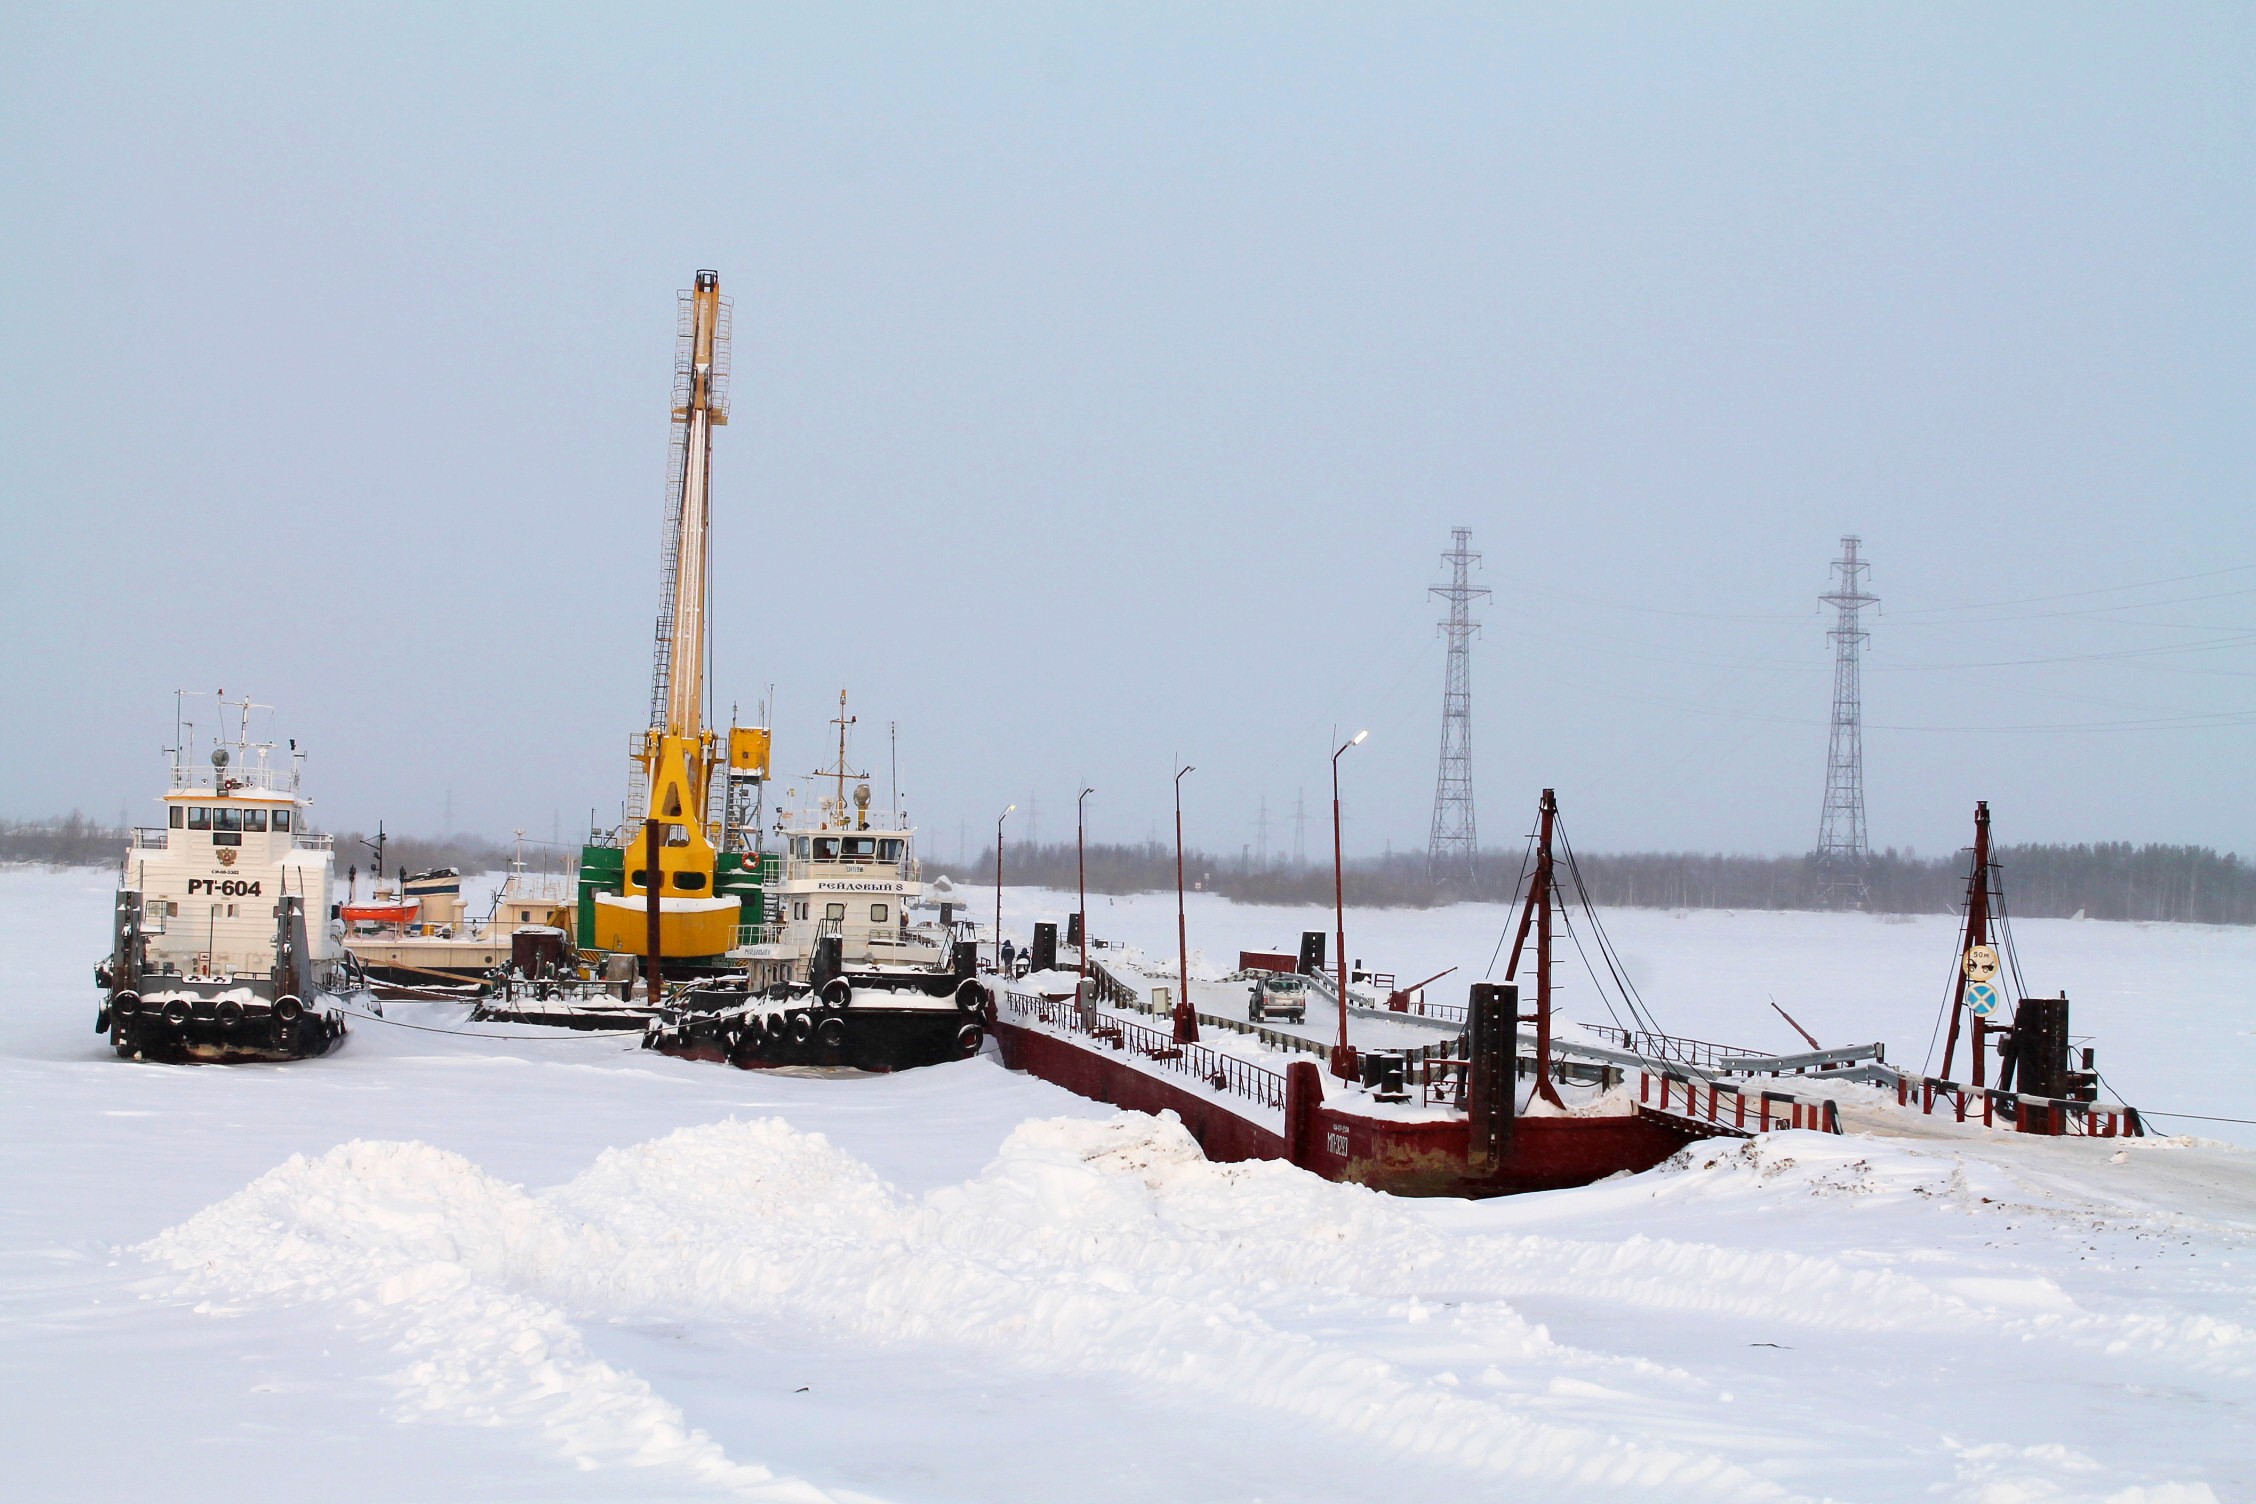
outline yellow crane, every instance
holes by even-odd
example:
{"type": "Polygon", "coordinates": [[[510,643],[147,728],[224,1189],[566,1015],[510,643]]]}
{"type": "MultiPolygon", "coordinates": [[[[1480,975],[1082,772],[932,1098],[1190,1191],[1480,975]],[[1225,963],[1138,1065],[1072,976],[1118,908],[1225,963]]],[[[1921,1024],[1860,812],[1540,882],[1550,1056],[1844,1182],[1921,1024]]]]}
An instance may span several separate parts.
{"type": "Polygon", "coordinates": [[[668,498],[669,515],[652,683],[651,720],[634,755],[644,796],[643,820],[627,829],[617,891],[591,893],[594,948],[646,954],[654,894],[662,957],[716,959],[738,943],[742,896],[721,891],[724,813],[715,809],[714,778],[724,766],[747,778],[766,778],[769,734],[763,727],[731,727],[726,741],[704,724],[707,628],[712,430],[727,423],[729,304],[720,294],[718,272],[700,269],[692,292],[684,295],[672,416],[675,429],[668,498]]]}

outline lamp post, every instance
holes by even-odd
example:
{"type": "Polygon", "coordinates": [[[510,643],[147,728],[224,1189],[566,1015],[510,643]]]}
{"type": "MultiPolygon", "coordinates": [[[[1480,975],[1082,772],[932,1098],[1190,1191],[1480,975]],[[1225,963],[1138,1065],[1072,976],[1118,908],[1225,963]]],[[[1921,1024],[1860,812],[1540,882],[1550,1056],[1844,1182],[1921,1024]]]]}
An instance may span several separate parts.
{"type": "Polygon", "coordinates": [[[1348,992],[1347,953],[1344,932],[1344,902],[1340,796],[1339,791],[1339,758],[1350,748],[1363,742],[1369,733],[1365,728],[1336,750],[1331,759],[1335,861],[1336,972],[1338,995],[1338,1034],[1331,1061],[1332,1074],[1342,1079],[1351,1079],[1357,1074],[1355,1053],[1348,1041],[1348,992]]]}
{"type": "Polygon", "coordinates": [[[1175,775],[1176,860],[1178,884],[1179,991],[1174,1013],[1173,1039],[1177,1043],[1196,1043],[1199,1037],[1195,1009],[1192,1005],[1188,988],[1187,949],[1187,923],[1185,915],[1180,784],[1182,777],[1195,769],[1187,764],[1175,775]]]}
{"type": "Polygon", "coordinates": [[[1079,893],[1079,912],[1078,955],[1081,986],[1077,989],[1078,1001],[1085,1002],[1087,998],[1088,954],[1091,942],[1089,918],[1086,901],[1085,829],[1085,800],[1095,790],[1084,787],[1077,799],[1077,862],[1079,893]]]}
{"type": "Polygon", "coordinates": [[[997,825],[996,878],[994,942],[995,958],[995,970],[999,977],[1003,971],[1001,948],[1003,943],[1002,920],[1003,850],[1003,823],[1015,809],[1014,803],[1007,806],[998,818],[997,825]]]}

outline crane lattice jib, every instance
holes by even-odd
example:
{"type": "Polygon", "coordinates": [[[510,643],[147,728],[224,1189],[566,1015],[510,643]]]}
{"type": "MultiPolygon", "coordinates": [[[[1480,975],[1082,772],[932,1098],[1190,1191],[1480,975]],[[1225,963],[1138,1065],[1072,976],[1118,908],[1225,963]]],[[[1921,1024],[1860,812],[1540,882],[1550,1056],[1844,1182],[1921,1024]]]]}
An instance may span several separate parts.
{"type": "Polygon", "coordinates": [[[700,270],[693,291],[682,294],[673,400],[674,435],[669,467],[660,610],[654,656],[651,719],[654,732],[695,738],[702,731],[709,583],[711,428],[726,423],[731,306],[719,293],[717,272],[700,270]]]}

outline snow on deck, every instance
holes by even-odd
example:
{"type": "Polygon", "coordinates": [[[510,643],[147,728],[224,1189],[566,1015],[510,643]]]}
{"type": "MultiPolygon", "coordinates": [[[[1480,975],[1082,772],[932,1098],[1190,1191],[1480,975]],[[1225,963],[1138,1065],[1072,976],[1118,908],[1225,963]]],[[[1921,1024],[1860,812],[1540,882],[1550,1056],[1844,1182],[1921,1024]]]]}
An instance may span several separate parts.
{"type": "Polygon", "coordinates": [[[1186,1500],[1448,1498],[2057,1501],[2175,1504],[2256,1494],[2256,1154],[2197,1142],[1775,1135],[1695,1146],[1669,1168],[1572,1191],[1478,1203],[1401,1201],[1271,1164],[1209,1165],[1175,1125],[1086,1102],[982,1059],[887,1077],[778,1076],[668,1059],[607,1037],[468,1038],[359,1023],[341,1054],[289,1066],[181,1067],[119,1063],[92,1032],[88,964],[107,933],[107,874],[0,871],[0,955],[12,980],[0,1024],[0,1450],[11,1498],[637,1499],[1186,1500]]]}

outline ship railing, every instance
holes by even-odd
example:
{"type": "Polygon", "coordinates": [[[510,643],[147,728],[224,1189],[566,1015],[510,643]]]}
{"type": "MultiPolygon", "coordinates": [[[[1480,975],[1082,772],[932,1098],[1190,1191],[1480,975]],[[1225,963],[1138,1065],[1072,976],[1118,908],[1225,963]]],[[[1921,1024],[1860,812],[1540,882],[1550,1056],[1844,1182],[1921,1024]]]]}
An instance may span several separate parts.
{"type": "Polygon", "coordinates": [[[1670,1117],[1693,1120],[1741,1136],[1778,1129],[1804,1129],[1838,1135],[1843,1132],[1835,1099],[1819,1098],[1776,1089],[1759,1081],[1735,1082],[1685,1076],[1665,1071],[1639,1071],[1639,1108],[1670,1117]]]}
{"type": "Polygon", "coordinates": [[[1594,1025],[1585,1027],[1594,1035],[1619,1042],[1619,1048],[1647,1060],[1690,1066],[1705,1071],[1732,1071],[1742,1062],[1772,1058],[1760,1051],[1630,1028],[1594,1025]]]}
{"type": "MultiPolygon", "coordinates": [[[[129,832],[129,849],[145,851],[168,849],[170,830],[165,827],[136,827],[129,832]]],[[[333,838],[327,834],[293,832],[291,836],[291,848],[302,850],[329,850],[333,848],[333,838]]]]}
{"type": "Polygon", "coordinates": [[[2102,1138],[2145,1136],[2139,1110],[2126,1104],[2093,1099],[2055,1098],[1890,1071],[1898,1107],[1916,1106],[1928,1116],[1941,1109],[1951,1113],[1955,1121],[2039,1135],[2102,1138]]]}
{"type": "MultiPolygon", "coordinates": [[[[1466,1041],[1459,1037],[1413,1052],[1405,1051],[1411,1068],[1410,1077],[1419,1084],[1425,1105],[1463,1106],[1470,1064],[1466,1041]]],[[[1611,1059],[1589,1058],[1554,1050],[1549,1073],[1559,1084],[1591,1087],[1602,1091],[1621,1085],[1640,1062],[1633,1056],[1613,1054],[1611,1059]]],[[[1518,1035],[1514,1074],[1519,1079],[1529,1079],[1539,1074],[1540,1064],[1534,1051],[1532,1035],[1518,1035]]]]}
{"type": "Polygon", "coordinates": [[[1199,1045],[1175,1042],[1172,1035],[1090,1007],[1084,1008],[1070,998],[1057,999],[1005,989],[998,993],[998,1008],[1017,1019],[1038,1021],[1048,1027],[1082,1035],[1114,1050],[1136,1054],[1165,1070],[1201,1081],[1212,1090],[1245,1097],[1261,1105],[1281,1111],[1285,1103],[1286,1076],[1249,1061],[1199,1045]]]}
{"type": "Polygon", "coordinates": [[[906,813],[872,808],[863,815],[858,814],[854,822],[848,825],[827,823],[825,814],[819,810],[787,810],[779,812],[778,819],[787,837],[853,835],[876,831],[895,833],[912,831],[915,827],[906,813]]]}
{"type": "Polygon", "coordinates": [[[1421,992],[1405,997],[1399,992],[1391,993],[1386,1011],[1402,1016],[1428,1018],[1459,1025],[1465,1024],[1468,1019],[1467,1005],[1442,1002],[1427,1002],[1421,992]],[[1403,998],[1400,1007],[1394,1002],[1394,998],[1403,998]]]}
{"type": "Polygon", "coordinates": [[[170,768],[169,785],[172,790],[205,792],[216,798],[240,791],[289,794],[297,792],[294,769],[258,763],[231,765],[223,769],[183,762],[170,768]]]}

